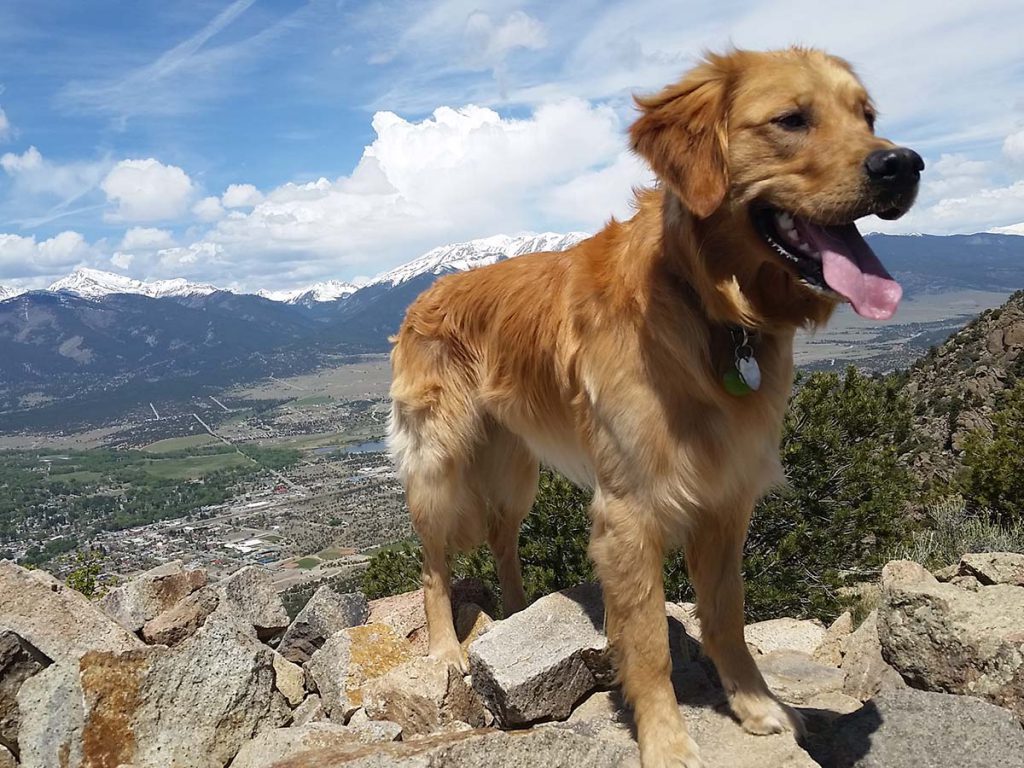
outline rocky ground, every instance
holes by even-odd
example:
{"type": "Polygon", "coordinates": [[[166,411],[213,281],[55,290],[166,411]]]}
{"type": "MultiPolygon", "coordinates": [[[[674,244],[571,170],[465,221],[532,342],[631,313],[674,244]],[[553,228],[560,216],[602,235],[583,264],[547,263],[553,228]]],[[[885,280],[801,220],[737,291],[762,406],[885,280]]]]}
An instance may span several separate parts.
{"type": "MultiPolygon", "coordinates": [[[[359,593],[339,594],[323,586],[291,622],[265,572],[253,566],[212,584],[203,572],[172,564],[153,569],[94,603],[45,574],[0,561],[0,768],[308,768],[555,766],[638,766],[631,717],[613,686],[614,673],[601,627],[603,612],[599,588],[588,584],[543,598],[510,619],[492,622],[493,600],[478,582],[457,583],[453,598],[459,633],[470,660],[471,674],[465,677],[423,656],[426,641],[421,592],[368,602],[359,593]]],[[[1024,555],[966,555],[957,566],[934,575],[912,562],[894,561],[884,568],[879,606],[859,625],[846,613],[829,626],[783,618],[747,626],[747,641],[772,689],[804,714],[808,732],[760,737],[746,734],[731,718],[711,663],[702,655],[694,605],[668,604],[674,680],[681,708],[708,768],[1024,768],[1024,555]]]]}

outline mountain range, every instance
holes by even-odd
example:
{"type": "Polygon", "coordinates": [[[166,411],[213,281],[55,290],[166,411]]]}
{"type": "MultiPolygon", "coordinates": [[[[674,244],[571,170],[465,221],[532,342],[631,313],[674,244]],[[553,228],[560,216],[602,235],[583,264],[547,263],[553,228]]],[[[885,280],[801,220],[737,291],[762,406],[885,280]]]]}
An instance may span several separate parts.
{"type": "MultiPolygon", "coordinates": [[[[583,233],[543,234],[492,237],[440,247],[359,287],[334,280],[295,291],[254,294],[235,293],[181,279],[148,282],[82,268],[42,290],[0,298],[0,432],[12,430],[72,424],[104,410],[173,395],[182,396],[248,381],[311,371],[340,356],[385,351],[411,300],[440,276],[540,250],[561,251],[587,237],[583,233]]],[[[868,240],[911,298],[928,293],[967,289],[1007,293],[1024,285],[1024,238],[1006,233],[953,236],[907,236],[869,235],[868,240]]]]}

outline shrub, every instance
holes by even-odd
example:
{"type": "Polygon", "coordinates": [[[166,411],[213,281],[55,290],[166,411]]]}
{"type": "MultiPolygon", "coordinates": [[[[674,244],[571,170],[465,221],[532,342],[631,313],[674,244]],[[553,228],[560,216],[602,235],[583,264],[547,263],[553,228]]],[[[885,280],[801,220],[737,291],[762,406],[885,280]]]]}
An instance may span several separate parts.
{"type": "Polygon", "coordinates": [[[991,422],[992,434],[977,429],[965,439],[963,461],[964,472],[960,480],[961,488],[969,507],[990,510],[996,522],[1007,526],[1022,520],[1021,510],[1024,506],[1024,381],[1019,381],[1001,397],[991,422]]]}

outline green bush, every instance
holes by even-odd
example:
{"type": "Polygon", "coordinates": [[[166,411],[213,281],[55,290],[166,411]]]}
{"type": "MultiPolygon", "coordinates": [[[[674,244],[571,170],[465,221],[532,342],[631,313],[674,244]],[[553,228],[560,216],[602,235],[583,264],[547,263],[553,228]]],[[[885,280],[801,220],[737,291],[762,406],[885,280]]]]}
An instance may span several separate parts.
{"type": "Polygon", "coordinates": [[[991,433],[980,430],[971,433],[965,441],[962,463],[965,469],[959,483],[969,507],[990,510],[996,523],[1006,526],[1018,523],[1024,518],[1020,512],[1024,507],[1024,380],[1015,383],[1001,398],[991,422],[991,433]]]}

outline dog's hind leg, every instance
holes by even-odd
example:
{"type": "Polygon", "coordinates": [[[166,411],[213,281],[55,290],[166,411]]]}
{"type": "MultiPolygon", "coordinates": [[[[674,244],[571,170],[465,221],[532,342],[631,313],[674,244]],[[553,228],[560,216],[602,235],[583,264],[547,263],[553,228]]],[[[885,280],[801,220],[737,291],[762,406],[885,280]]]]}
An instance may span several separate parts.
{"type": "Polygon", "coordinates": [[[480,477],[485,486],[482,490],[490,502],[487,540],[495,558],[502,593],[503,613],[507,617],[527,607],[518,548],[518,537],[522,521],[530,511],[538,490],[539,463],[520,438],[498,426],[492,431],[486,446],[480,453],[480,477]]]}
{"type": "Polygon", "coordinates": [[[593,525],[590,549],[602,585],[605,604],[607,636],[614,651],[625,697],[634,710],[643,768],[699,768],[703,765],[694,742],[689,736],[677,703],[670,677],[671,665],[662,571],[663,561],[663,537],[640,505],[627,500],[610,498],[598,489],[592,506],[593,525]]]}
{"type": "Polygon", "coordinates": [[[747,647],[744,637],[744,602],[741,566],[743,544],[746,537],[747,517],[708,514],[699,519],[688,534],[685,548],[688,571],[696,592],[697,612],[701,622],[702,640],[705,651],[715,664],[727,694],[733,712],[747,732],[758,734],[769,734],[791,729],[799,732],[802,728],[801,718],[794,710],[780,703],[767,686],[747,647]]]}

